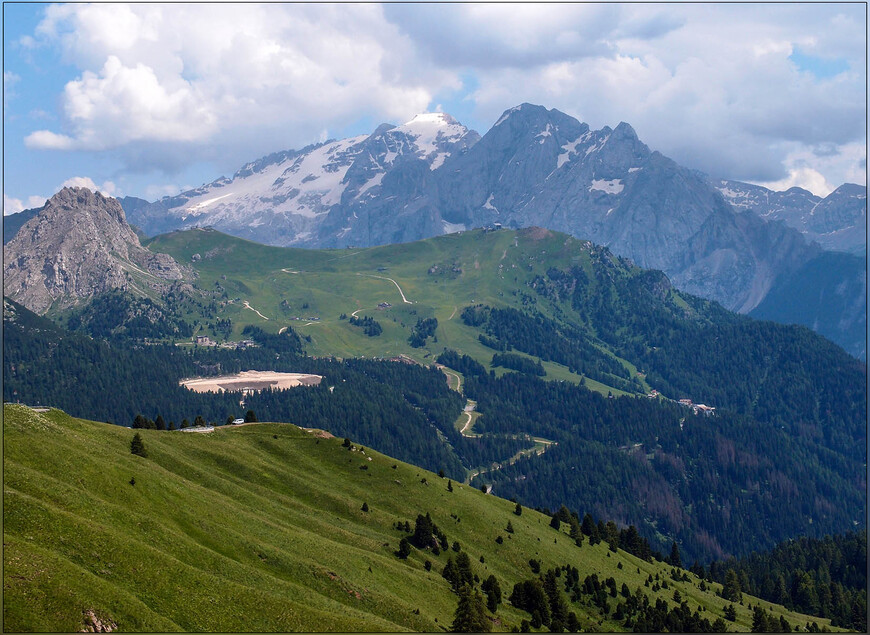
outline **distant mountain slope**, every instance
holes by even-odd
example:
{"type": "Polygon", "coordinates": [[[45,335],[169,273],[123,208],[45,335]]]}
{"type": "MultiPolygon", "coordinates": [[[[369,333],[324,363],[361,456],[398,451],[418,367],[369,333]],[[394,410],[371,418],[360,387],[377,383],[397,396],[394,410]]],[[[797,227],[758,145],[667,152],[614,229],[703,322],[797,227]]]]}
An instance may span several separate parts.
{"type": "Polygon", "coordinates": [[[37,215],[42,208],[32,208],[8,215],[3,217],[3,244],[6,245],[17,233],[24,224],[37,215]]]}
{"type": "Polygon", "coordinates": [[[779,280],[760,304],[749,313],[752,317],[780,322],[802,324],[838,343],[857,358],[866,359],[866,335],[867,331],[866,312],[867,301],[866,288],[866,258],[838,252],[823,252],[796,270],[779,280]]]}
{"type": "MultiPolygon", "coordinates": [[[[635,624],[668,624],[674,630],[724,629],[722,615],[731,602],[716,595],[722,585],[710,583],[703,592],[699,578],[662,562],[647,562],[605,543],[576,545],[566,527],[552,529],[548,517],[526,508],[517,516],[514,504],[461,485],[367,448],[285,424],[256,424],[203,434],[139,430],[148,457],[131,454],[131,430],[72,418],[57,410],[39,412],[14,404],[4,406],[4,478],[3,535],[4,631],[77,632],[101,624],[122,632],[213,631],[217,632],[364,631],[439,631],[453,624],[458,598],[441,572],[458,561],[475,588],[492,575],[502,591],[493,611],[482,609],[485,623],[496,630],[509,630],[532,618],[513,586],[528,579],[549,590],[545,623],[573,614],[572,627],[589,631],[630,629],[635,624]],[[444,537],[441,546],[424,521],[417,532],[430,547],[410,547],[407,559],[396,556],[402,538],[411,539],[426,514],[444,537]],[[408,521],[411,533],[396,527],[408,521]],[[529,568],[533,558],[541,570],[529,568]]],[[[791,629],[814,622],[827,627],[829,621],[785,611],[782,607],[745,596],[728,627],[748,631],[754,618],[750,603],[785,619],[791,629]]]]}
{"type": "Polygon", "coordinates": [[[780,220],[804,234],[808,240],[816,241],[826,249],[854,253],[860,255],[866,253],[867,222],[866,215],[866,187],[853,184],[843,184],[823,199],[805,190],[795,187],[783,192],[776,192],[763,187],[734,181],[714,180],[713,184],[737,210],[751,211],[767,220],[780,220]]]}
{"type": "Polygon", "coordinates": [[[43,313],[53,307],[59,309],[67,308],[80,301],[111,290],[125,290],[141,296],[154,295],[173,281],[180,281],[191,274],[165,254],[152,253],[141,246],[138,238],[126,221],[124,211],[118,201],[85,188],[64,188],[49,200],[34,217],[27,221],[4,247],[4,293],[36,312],[43,313]]]}

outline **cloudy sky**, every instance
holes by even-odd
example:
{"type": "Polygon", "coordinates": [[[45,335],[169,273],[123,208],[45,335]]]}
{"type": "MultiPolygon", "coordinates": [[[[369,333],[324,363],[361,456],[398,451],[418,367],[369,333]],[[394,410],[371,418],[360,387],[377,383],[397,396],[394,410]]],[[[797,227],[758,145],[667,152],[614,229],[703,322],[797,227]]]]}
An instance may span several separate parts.
{"type": "Polygon", "coordinates": [[[133,195],[151,200],[231,174],[245,162],[273,152],[371,131],[381,122],[403,123],[422,111],[444,110],[483,135],[505,110],[524,101],[556,108],[598,128],[628,121],[644,142],[682,164],[719,177],[750,181],[781,190],[796,184],[823,196],[843,182],[866,183],[866,6],[862,4],[533,4],[154,4],[4,4],[4,213],[40,205],[64,184],[90,185],[116,196],[133,195]]]}

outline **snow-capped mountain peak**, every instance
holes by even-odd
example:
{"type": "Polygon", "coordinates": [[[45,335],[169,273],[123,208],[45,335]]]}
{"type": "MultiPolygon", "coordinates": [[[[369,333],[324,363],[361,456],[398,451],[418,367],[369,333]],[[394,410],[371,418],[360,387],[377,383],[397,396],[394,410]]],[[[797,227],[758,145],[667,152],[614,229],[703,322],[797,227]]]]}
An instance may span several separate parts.
{"type": "Polygon", "coordinates": [[[305,244],[321,223],[320,219],[338,206],[364,203],[378,194],[384,175],[411,160],[423,160],[433,172],[454,152],[464,152],[481,138],[477,133],[468,129],[446,113],[421,113],[402,125],[383,124],[370,134],[311,145],[299,150],[277,152],[246,164],[229,179],[225,178],[153,204],[138,222],[153,233],[169,228],[211,225],[228,232],[256,239],[283,244],[305,244]]]}

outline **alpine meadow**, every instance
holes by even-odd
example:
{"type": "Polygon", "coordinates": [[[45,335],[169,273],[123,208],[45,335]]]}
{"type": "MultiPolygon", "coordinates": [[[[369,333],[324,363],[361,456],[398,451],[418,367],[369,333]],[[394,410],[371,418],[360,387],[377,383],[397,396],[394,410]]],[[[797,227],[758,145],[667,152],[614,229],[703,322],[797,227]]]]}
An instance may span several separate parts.
{"type": "Polygon", "coordinates": [[[867,632],[866,4],[707,4],[21,4],[4,5],[3,632],[867,632]]]}

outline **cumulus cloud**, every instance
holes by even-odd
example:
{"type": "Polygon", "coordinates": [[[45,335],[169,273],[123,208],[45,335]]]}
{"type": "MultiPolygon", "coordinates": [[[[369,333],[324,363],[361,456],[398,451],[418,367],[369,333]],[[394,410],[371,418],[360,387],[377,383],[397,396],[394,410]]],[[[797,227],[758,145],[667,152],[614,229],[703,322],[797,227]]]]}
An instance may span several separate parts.
{"type": "MultiPolygon", "coordinates": [[[[67,83],[62,96],[63,130],[36,130],[27,137],[29,147],[50,149],[121,150],[139,143],[206,144],[239,132],[271,140],[279,148],[310,141],[321,129],[342,127],[355,118],[374,114],[386,120],[402,120],[426,109],[434,91],[457,85],[454,74],[418,60],[412,42],[385,19],[380,5],[272,5],[258,4],[49,5],[35,36],[60,47],[66,59],[83,69],[79,77],[67,83]]],[[[136,151],[121,154],[131,161],[140,154],[136,151]]]]}
{"type": "Polygon", "coordinates": [[[102,185],[98,186],[90,177],[75,176],[68,179],[61,184],[57,189],[59,190],[65,187],[83,187],[91,190],[97,192],[97,191],[107,196],[118,196],[119,193],[115,184],[111,181],[105,181],[102,185]]]}
{"type": "Polygon", "coordinates": [[[46,197],[36,196],[30,196],[23,201],[21,199],[9,197],[4,192],[3,199],[3,216],[20,212],[26,209],[38,208],[43,206],[46,200],[46,197]]]}

